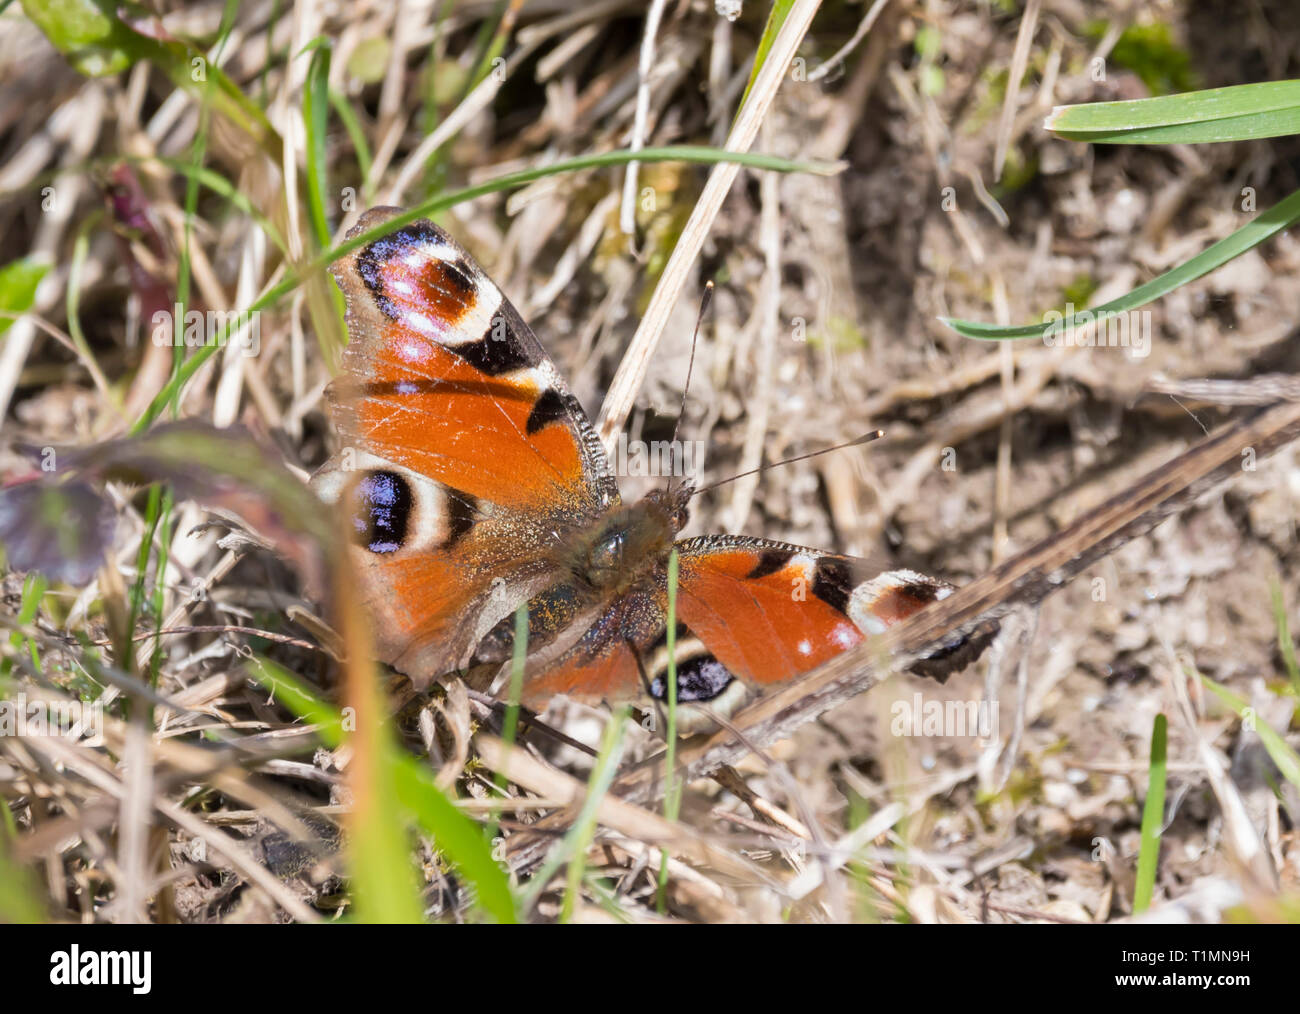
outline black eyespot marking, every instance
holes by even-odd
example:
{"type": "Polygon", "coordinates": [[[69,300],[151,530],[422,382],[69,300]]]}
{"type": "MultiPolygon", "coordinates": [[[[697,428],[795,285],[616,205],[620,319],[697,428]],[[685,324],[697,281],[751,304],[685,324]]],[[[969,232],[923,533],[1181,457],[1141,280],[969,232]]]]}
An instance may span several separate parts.
{"type": "Polygon", "coordinates": [[[439,261],[441,269],[438,280],[447,289],[454,290],[463,299],[471,297],[475,292],[475,283],[467,266],[460,260],[439,261]]]}
{"type": "Polygon", "coordinates": [[[768,549],[761,552],[759,561],[752,571],[747,575],[747,579],[758,579],[780,571],[785,568],[791,558],[795,555],[793,551],[768,549]]]}
{"type": "Polygon", "coordinates": [[[372,471],[361,478],[354,487],[352,521],[357,542],[376,554],[395,553],[405,542],[411,518],[413,502],[410,486],[402,476],[390,471],[372,471]]]}
{"type": "Polygon", "coordinates": [[[471,311],[477,302],[477,290],[473,270],[428,221],[417,221],[373,242],[357,255],[357,269],[382,312],[391,319],[401,320],[404,314],[416,312],[428,320],[452,328],[471,311]],[[403,258],[403,253],[422,248],[427,254],[408,264],[403,258]]]}
{"type": "Polygon", "coordinates": [[[928,604],[938,600],[941,586],[937,584],[929,583],[913,582],[905,585],[898,589],[898,593],[909,597],[920,603],[928,604]]]}
{"type": "Polygon", "coordinates": [[[563,395],[553,388],[548,388],[540,396],[534,404],[526,423],[526,434],[531,435],[539,431],[552,422],[563,421],[566,417],[569,408],[563,395]]]}
{"type": "MultiPolygon", "coordinates": [[[[733,680],[732,674],[711,655],[697,655],[677,665],[677,699],[679,703],[707,702],[719,697],[733,680]]],[[[666,674],[660,674],[654,678],[650,685],[650,694],[657,699],[663,701],[667,699],[666,674]]]]}
{"type": "Polygon", "coordinates": [[[812,591],[814,595],[841,613],[847,613],[848,605],[855,583],[848,564],[842,560],[830,558],[821,558],[816,561],[812,591]]]}
{"type": "Polygon", "coordinates": [[[472,528],[481,515],[477,499],[469,494],[454,490],[448,489],[446,506],[447,516],[447,533],[443,545],[443,549],[449,549],[456,545],[472,528]]]}
{"type": "Polygon", "coordinates": [[[505,314],[499,312],[492,317],[482,338],[477,341],[451,346],[451,351],[488,376],[499,376],[536,365],[524,343],[520,338],[512,320],[505,314]]]}

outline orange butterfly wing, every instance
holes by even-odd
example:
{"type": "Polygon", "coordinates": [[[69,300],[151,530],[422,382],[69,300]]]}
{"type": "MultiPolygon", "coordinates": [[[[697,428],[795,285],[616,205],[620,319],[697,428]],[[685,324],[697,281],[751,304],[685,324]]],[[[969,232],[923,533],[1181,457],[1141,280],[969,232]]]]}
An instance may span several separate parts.
{"type": "MultiPolygon", "coordinates": [[[[909,570],[879,570],[867,561],[767,540],[742,537],[706,536],[678,544],[681,558],[677,610],[679,618],[732,674],[751,685],[760,686],[787,680],[809,671],[951,593],[953,585],[909,570]]],[[[942,680],[978,657],[992,637],[991,630],[957,638],[912,666],[914,671],[942,680]]]]}
{"type": "MultiPolygon", "coordinates": [[[[528,326],[472,259],[439,228],[422,219],[399,228],[338,261],[332,269],[346,299],[350,341],[329,395],[341,447],[312,480],[326,500],[343,501],[357,533],[355,559],[363,597],[376,620],[380,655],[421,682],[467,664],[477,641],[522,600],[547,585],[560,534],[618,502],[617,489],[595,431],[528,326]]],[[[400,213],[400,208],[375,208],[363,215],[348,237],[373,228],[400,213]]]]}
{"type": "MultiPolygon", "coordinates": [[[[528,514],[549,515],[559,510],[590,512],[617,500],[617,490],[595,432],[534,335],[494,284],[456,242],[430,222],[419,219],[337,261],[333,272],[347,298],[350,343],[343,356],[343,375],[331,388],[331,401],[341,438],[470,496],[528,514]]],[[[396,208],[374,208],[364,214],[348,236],[371,229],[401,212],[396,208]]]]}
{"type": "MultiPolygon", "coordinates": [[[[691,689],[678,698],[706,702],[726,689],[728,675],[757,690],[802,675],[952,592],[952,585],[908,570],[879,570],[867,561],[766,540],[740,536],[703,536],[677,543],[680,559],[676,611],[679,644],[694,645],[678,652],[679,693],[685,682],[691,689]]],[[[578,643],[526,682],[525,703],[538,705],[557,692],[589,701],[627,699],[639,695],[643,677],[652,681],[652,694],[662,695],[663,667],[654,665],[654,651],[663,647],[667,612],[666,574],[653,589],[626,595],[593,625],[578,643]],[[643,656],[640,666],[631,645],[643,656]]],[[[913,670],[941,681],[979,656],[992,637],[991,630],[959,638],[913,665],[913,670]]]]}

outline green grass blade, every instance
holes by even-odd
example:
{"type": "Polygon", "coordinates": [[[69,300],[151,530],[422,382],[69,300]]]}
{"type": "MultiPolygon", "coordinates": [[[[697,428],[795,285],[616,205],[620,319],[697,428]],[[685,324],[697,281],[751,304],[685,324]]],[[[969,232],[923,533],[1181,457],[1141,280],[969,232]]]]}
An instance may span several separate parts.
{"type": "Polygon", "coordinates": [[[85,336],[81,323],[79,310],[81,294],[82,273],[88,254],[90,232],[99,222],[101,216],[96,212],[86,217],[77,230],[66,288],[65,309],[69,336],[96,384],[116,409],[121,409],[121,398],[119,392],[110,387],[85,336]]]}
{"type": "Polygon", "coordinates": [[[0,798],[0,924],[38,924],[47,922],[47,913],[41,900],[36,881],[27,869],[14,862],[11,856],[11,848],[18,838],[18,826],[5,799],[0,798]]]}
{"type": "MultiPolygon", "coordinates": [[[[394,755],[385,759],[398,800],[473,888],[479,905],[488,917],[503,923],[516,921],[514,900],[505,874],[492,858],[489,844],[479,827],[456,808],[434,781],[433,774],[409,755],[394,750],[394,755]]],[[[302,719],[316,726],[319,738],[328,748],[337,748],[344,739],[344,720],[340,711],[317,696],[285,669],[268,659],[255,655],[250,664],[250,674],[259,684],[275,693],[278,700],[302,719]]]]}
{"type": "Polygon", "coordinates": [[[618,896],[597,875],[588,875],[585,885],[599,907],[613,917],[621,924],[635,924],[637,920],[623,907],[618,896]]]}
{"type": "Polygon", "coordinates": [[[523,603],[515,611],[514,637],[512,647],[512,661],[511,674],[503,732],[503,740],[507,747],[512,746],[516,740],[529,633],[529,614],[527,603],[523,603]]]}
{"type": "Polygon", "coordinates": [[[1134,894],[1133,910],[1135,914],[1143,912],[1149,908],[1154,888],[1163,822],[1167,766],[1167,720],[1164,714],[1158,714],[1154,721],[1151,741],[1148,791],[1144,805],[1141,829],[1141,841],[1134,894]]]}
{"type": "MultiPolygon", "coordinates": [[[[135,648],[133,637],[137,622],[142,614],[146,600],[145,591],[148,564],[152,551],[153,543],[161,517],[162,503],[162,487],[155,482],[150,487],[147,495],[144,530],[142,534],[136,558],[136,575],[129,592],[129,611],[125,632],[126,643],[117,647],[116,656],[122,669],[129,673],[134,668],[135,648]]],[[[162,574],[157,579],[162,581],[162,574]]]]}
{"type": "MultiPolygon", "coordinates": [[[[1179,287],[1207,274],[1288,228],[1300,219],[1300,189],[1257,216],[1249,223],[1177,267],[1160,275],[1117,299],[1085,311],[1094,316],[1123,313],[1144,305],[1179,287]]],[[[1060,320],[1019,326],[1001,326],[974,321],[940,317],[941,321],[965,337],[980,340],[1001,340],[1031,338],[1045,339],[1083,325],[1087,319],[1076,314],[1060,320]]]]}
{"type": "MultiPolygon", "coordinates": [[[[48,587],[48,580],[37,571],[28,574],[24,581],[20,609],[17,619],[18,625],[27,626],[34,621],[39,610],[42,598],[48,587]]],[[[13,662],[12,658],[4,658],[0,663],[0,698],[5,694],[5,683],[12,670],[13,662]]],[[[40,661],[35,639],[26,638],[30,660],[35,671],[40,673],[40,661]]],[[[25,638],[21,633],[15,632],[10,635],[10,644],[15,647],[20,646],[25,638]]]]}
{"type": "Polygon", "coordinates": [[[150,62],[166,73],[175,87],[204,101],[208,83],[215,84],[210,100],[213,109],[251,137],[276,163],[282,156],[283,142],[261,109],[201,51],[178,39],[158,39],[136,32],[116,14],[120,6],[107,0],[23,0],[22,9],[78,72],[91,76],[112,75],[140,61],[150,62]]]}
{"type": "MultiPolygon", "coordinates": [[[[40,900],[35,880],[26,869],[13,862],[6,848],[0,846],[0,923],[11,924],[42,924],[48,921],[47,914],[40,900]]],[[[4,801],[0,799],[0,807],[5,807],[4,801]]]]}
{"type": "MultiPolygon", "coordinates": [[[[502,739],[506,756],[516,742],[527,652],[529,613],[526,601],[515,610],[514,638],[512,644],[511,676],[504,719],[502,739]]],[[[487,837],[495,843],[500,815],[498,810],[493,810],[488,825],[487,837]]],[[[503,772],[497,771],[494,784],[503,797],[506,793],[507,782],[503,772]]]]}
{"type": "Polygon", "coordinates": [[[156,163],[197,182],[230,203],[235,208],[251,217],[286,259],[288,248],[283,236],[273,222],[253,205],[246,195],[239,191],[234,184],[219,173],[206,166],[197,166],[190,162],[163,156],[156,156],[147,158],[128,158],[128,162],[141,165],[156,163]]]}
{"type": "Polygon", "coordinates": [[[368,202],[373,188],[370,181],[372,161],[372,155],[360,121],[354,109],[347,98],[337,91],[330,91],[329,97],[336,114],[343,125],[353,146],[357,162],[359,175],[359,190],[363,198],[368,202]]]}
{"type": "Polygon", "coordinates": [[[497,0],[494,10],[481,23],[474,47],[477,53],[473,71],[466,79],[463,90],[456,103],[462,102],[471,91],[486,78],[492,67],[493,61],[504,49],[507,39],[508,30],[514,18],[507,21],[505,16],[509,0],[497,0]]]}
{"type": "MultiPolygon", "coordinates": [[[[160,643],[166,592],[165,579],[172,531],[174,499],[170,488],[162,491],[156,485],[151,488],[148,501],[150,513],[146,527],[147,534],[136,557],[139,567],[130,600],[130,621],[125,632],[124,668],[130,669],[135,657],[133,636],[136,620],[142,615],[146,571],[155,536],[161,526],[155,571],[155,584],[151,601],[154,625],[150,678],[155,686],[161,663],[160,643]]],[[[177,265],[176,316],[173,322],[173,359],[171,375],[173,381],[179,376],[186,354],[182,333],[192,283],[191,264],[191,248],[193,225],[197,217],[199,182],[195,173],[186,176],[183,237],[177,265]]],[[[197,169],[205,162],[214,96],[217,91],[214,78],[209,78],[206,72],[196,80],[199,109],[199,121],[191,149],[191,165],[197,169]]],[[[238,7],[237,0],[226,0],[213,52],[218,55],[227,42],[238,7]]],[[[173,417],[179,416],[180,390],[178,385],[169,402],[173,417]]],[[[205,57],[203,67],[216,71],[215,63],[209,68],[205,57]]]]}
{"type": "MultiPolygon", "coordinates": [[[[304,117],[306,137],[305,167],[308,216],[318,249],[328,249],[332,238],[328,212],[328,174],[327,139],[330,105],[328,83],[331,53],[329,40],[319,37],[303,49],[312,51],[305,87],[304,117]]],[[[317,279],[308,281],[308,310],[319,342],[327,362],[336,363],[346,333],[344,297],[336,286],[317,279]]]]}
{"type": "Polygon", "coordinates": [[[771,9],[756,51],[752,70],[737,110],[743,109],[747,98],[759,73],[764,65],[775,41],[793,8],[795,0],[775,0],[771,9]]]}
{"type": "Polygon", "coordinates": [[[1257,139],[1300,133],[1300,80],[1240,85],[1145,99],[1056,107],[1045,122],[1045,128],[1065,139],[1094,143],[1137,144],[1205,143],[1257,139]]]}
{"type": "Polygon", "coordinates": [[[329,247],[331,236],[326,208],[326,196],[328,185],[328,168],[326,144],[330,104],[328,85],[331,51],[329,41],[321,36],[304,48],[304,52],[311,49],[311,59],[304,88],[304,119],[306,135],[306,165],[307,195],[309,216],[319,247],[323,249],[329,247]]]}
{"type": "Polygon", "coordinates": [[[1297,661],[1295,646],[1290,632],[1286,609],[1285,597],[1280,582],[1275,578],[1270,581],[1271,594],[1278,639],[1279,652],[1292,687],[1293,694],[1300,699],[1300,665],[1297,661]]]}
{"type": "Polygon", "coordinates": [[[563,851],[570,856],[566,890],[560,914],[560,922],[571,922],[584,878],[586,852],[595,835],[599,806],[616,776],[621,756],[628,709],[620,706],[607,722],[596,762],[589,781],[587,793],[575,824],[566,836],[563,851]]]}
{"type": "Polygon", "coordinates": [[[1199,673],[1193,673],[1231,710],[1242,720],[1244,728],[1257,734],[1266,751],[1283,776],[1300,790],[1300,755],[1266,722],[1261,720],[1245,700],[1215,681],[1199,673]]]}
{"type": "Polygon", "coordinates": [[[50,266],[27,258],[21,258],[10,262],[0,269],[0,336],[9,329],[15,317],[30,310],[34,302],[37,288],[50,266]]]}
{"type": "Polygon", "coordinates": [[[151,687],[158,688],[163,654],[161,643],[161,630],[165,615],[166,584],[165,579],[173,533],[174,513],[174,491],[168,485],[163,491],[161,510],[161,532],[158,541],[158,552],[152,602],[152,611],[154,619],[154,632],[151,652],[149,657],[150,665],[149,681],[151,687]]]}
{"type": "MultiPolygon", "coordinates": [[[[418,924],[424,922],[422,897],[414,863],[407,816],[395,775],[399,749],[389,725],[380,718],[381,713],[367,706],[359,709],[356,741],[370,743],[370,762],[360,774],[364,780],[352,782],[357,789],[353,804],[357,809],[346,843],[356,921],[373,924],[418,924]],[[362,713],[372,714],[368,724],[362,713]]],[[[382,690],[375,684],[369,688],[377,704],[382,690]]],[[[353,757],[353,763],[363,762],[359,749],[353,757]]]]}
{"type": "Polygon", "coordinates": [[[594,835],[599,807],[616,775],[622,752],[623,738],[628,709],[623,706],[615,711],[606,725],[597,757],[592,769],[582,807],[573,825],[527,885],[520,900],[520,910],[528,913],[561,865],[568,861],[569,867],[565,899],[562,905],[561,921],[569,921],[573,912],[576,895],[582,883],[585,866],[585,852],[594,835]]]}

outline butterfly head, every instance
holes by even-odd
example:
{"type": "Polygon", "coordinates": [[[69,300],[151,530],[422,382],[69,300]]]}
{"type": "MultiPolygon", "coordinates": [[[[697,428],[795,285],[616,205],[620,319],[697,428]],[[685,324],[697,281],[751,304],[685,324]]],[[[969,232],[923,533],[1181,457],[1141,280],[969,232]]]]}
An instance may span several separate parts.
{"type": "Polygon", "coordinates": [[[685,527],[689,519],[689,503],[695,492],[695,485],[687,480],[677,484],[670,483],[666,489],[651,491],[642,502],[654,505],[654,510],[663,512],[672,530],[674,536],[685,527]]]}
{"type": "Polygon", "coordinates": [[[648,572],[665,566],[676,536],[688,519],[687,502],[691,491],[689,486],[669,491],[653,491],[638,503],[619,507],[605,515],[574,548],[571,565],[575,577],[590,589],[603,592],[621,592],[643,580],[648,572]]]}

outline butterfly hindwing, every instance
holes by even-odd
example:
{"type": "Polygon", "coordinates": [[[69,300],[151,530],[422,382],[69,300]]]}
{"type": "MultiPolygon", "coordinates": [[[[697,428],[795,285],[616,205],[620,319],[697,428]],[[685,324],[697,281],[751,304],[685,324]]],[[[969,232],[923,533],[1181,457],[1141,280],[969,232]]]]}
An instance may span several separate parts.
{"type": "MultiPolygon", "coordinates": [[[[741,536],[703,536],[677,543],[680,561],[676,605],[677,634],[675,652],[680,701],[709,704],[728,690],[734,678],[754,691],[794,679],[951,593],[952,585],[906,569],[880,571],[868,561],[777,542],[741,536]]],[[[662,699],[666,665],[667,581],[662,573],[652,586],[622,598],[596,618],[577,643],[556,658],[546,660],[526,682],[525,703],[540,704],[558,693],[588,701],[626,699],[645,691],[662,699]]],[[[974,659],[988,642],[987,632],[971,638],[958,638],[930,658],[915,663],[912,670],[941,680],[974,659]]]]}
{"type": "MultiPolygon", "coordinates": [[[[678,543],[680,558],[677,618],[717,662],[738,679],[755,689],[796,678],[950,594],[954,586],[907,569],[881,570],[864,560],[771,541],[740,536],[704,536],[678,543]]],[[[988,630],[969,637],[960,637],[911,668],[941,681],[979,655],[992,635],[988,630]]]]}

